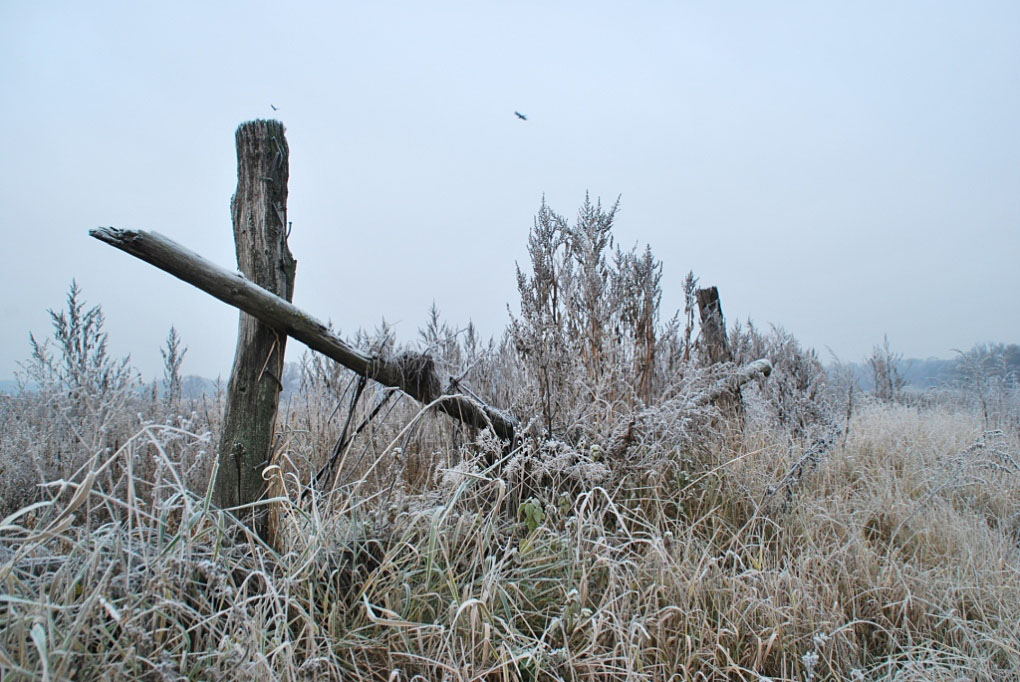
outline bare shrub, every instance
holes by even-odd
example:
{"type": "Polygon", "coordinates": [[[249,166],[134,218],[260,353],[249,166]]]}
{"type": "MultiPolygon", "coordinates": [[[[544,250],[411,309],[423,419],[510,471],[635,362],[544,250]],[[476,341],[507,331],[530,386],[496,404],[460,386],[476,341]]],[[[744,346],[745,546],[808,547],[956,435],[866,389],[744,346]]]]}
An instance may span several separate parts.
{"type": "Polygon", "coordinates": [[[31,359],[23,365],[22,391],[7,404],[12,431],[2,442],[5,465],[0,474],[0,490],[4,490],[3,513],[39,498],[38,483],[69,476],[86,462],[84,453],[116,447],[131,418],[130,406],[137,402],[136,390],[141,384],[127,357],[116,361],[108,355],[103,312],[99,305],[87,309],[76,282],[72,281],[67,297],[67,309],[59,312],[49,310],[54,336],[41,342],[30,334],[31,359]]]}
{"type": "MultiPolygon", "coordinates": [[[[175,430],[209,432],[198,412],[180,398],[180,362],[183,356],[177,335],[172,334],[178,345],[171,349],[177,388],[175,402],[158,401],[154,393],[142,393],[140,378],[126,357],[117,361],[108,355],[102,306],[87,307],[75,282],[71,282],[65,311],[50,311],[54,337],[41,341],[30,335],[31,357],[23,366],[22,391],[4,403],[5,438],[0,439],[0,455],[7,464],[0,469],[0,513],[8,513],[19,507],[45,498],[44,482],[72,478],[94,455],[119,450],[141,424],[164,424],[175,430]]],[[[212,462],[204,449],[180,449],[172,436],[166,442],[175,463],[181,467],[188,485],[204,488],[212,462]]],[[[141,474],[154,465],[154,459],[142,458],[135,465],[141,474]]],[[[116,478],[116,472],[107,469],[104,475],[116,478]]]]}
{"type": "Polygon", "coordinates": [[[520,318],[513,317],[505,340],[520,361],[520,381],[525,391],[514,406],[523,414],[539,414],[546,434],[572,442],[595,439],[600,431],[612,425],[620,413],[628,412],[638,405],[652,403],[668,389],[679,369],[681,359],[690,352],[679,335],[678,317],[662,325],[659,316],[662,268],[647,245],[643,252],[615,250],[612,230],[619,203],[606,210],[587,196],[573,224],[552,211],[543,200],[528,241],[531,274],[517,269],[518,289],[521,297],[520,318]]]}
{"type": "Polygon", "coordinates": [[[761,331],[749,320],[746,325],[734,324],[730,336],[730,345],[737,364],[745,364],[759,358],[767,358],[774,368],[768,378],[759,380],[745,391],[745,395],[760,412],[760,416],[795,435],[809,435],[820,425],[827,429],[835,417],[826,393],[827,375],[814,350],[802,348],[793,335],[780,327],[772,326],[767,333],[761,331]]]}
{"type": "Polygon", "coordinates": [[[166,347],[160,350],[164,363],[163,386],[163,393],[166,412],[171,413],[179,411],[181,406],[183,381],[181,373],[181,367],[187,348],[181,348],[181,340],[175,328],[172,325],[165,342],[166,347]]]}
{"type": "Polygon", "coordinates": [[[978,345],[966,352],[958,351],[959,357],[955,366],[956,384],[981,411],[987,429],[1006,428],[1020,432],[1020,346],[1013,344],[985,344],[978,345]]]}
{"type": "Polygon", "coordinates": [[[891,402],[899,398],[906,383],[900,369],[903,359],[902,354],[894,353],[890,348],[888,338],[885,335],[882,346],[875,346],[871,355],[868,359],[868,365],[871,370],[874,384],[874,393],[879,400],[891,402]]]}

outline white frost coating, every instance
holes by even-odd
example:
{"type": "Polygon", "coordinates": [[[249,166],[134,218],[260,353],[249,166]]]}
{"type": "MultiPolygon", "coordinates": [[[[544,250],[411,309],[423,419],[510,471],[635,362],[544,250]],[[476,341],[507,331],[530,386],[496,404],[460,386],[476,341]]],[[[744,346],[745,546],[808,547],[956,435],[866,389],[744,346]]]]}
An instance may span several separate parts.
{"type": "Polygon", "coordinates": [[[692,395],[687,402],[692,406],[703,406],[714,401],[723,395],[734,391],[744,384],[760,375],[766,377],[770,375],[773,369],[770,361],[763,357],[737,369],[734,373],[720,380],[706,391],[692,395]]]}

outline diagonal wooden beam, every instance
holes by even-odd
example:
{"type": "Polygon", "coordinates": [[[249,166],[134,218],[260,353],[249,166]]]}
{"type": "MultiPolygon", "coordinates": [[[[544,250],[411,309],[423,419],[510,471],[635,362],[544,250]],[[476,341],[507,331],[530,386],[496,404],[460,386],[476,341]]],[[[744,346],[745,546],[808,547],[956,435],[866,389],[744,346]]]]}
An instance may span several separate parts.
{"type": "Polygon", "coordinates": [[[324,324],[286,300],[258,286],[239,273],[230,271],[213,263],[161,234],[145,231],[101,227],[90,230],[90,235],[154,266],[257,318],[278,331],[299,341],[359,374],[385,385],[398,388],[424,404],[435,402],[438,409],[472,426],[483,428],[490,424],[496,436],[512,441],[518,421],[510,414],[460,394],[443,394],[430,357],[426,355],[406,354],[393,358],[365,355],[345,342],[324,324]]]}

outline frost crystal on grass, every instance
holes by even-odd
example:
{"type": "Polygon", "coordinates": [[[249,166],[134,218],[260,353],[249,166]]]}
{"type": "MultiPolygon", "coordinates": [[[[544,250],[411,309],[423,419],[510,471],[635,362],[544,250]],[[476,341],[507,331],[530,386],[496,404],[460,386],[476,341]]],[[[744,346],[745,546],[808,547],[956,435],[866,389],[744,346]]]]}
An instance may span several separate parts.
{"type": "Polygon", "coordinates": [[[806,680],[809,682],[814,679],[814,670],[819,661],[819,654],[814,650],[806,653],[801,657],[801,660],[806,669],[806,680]]]}

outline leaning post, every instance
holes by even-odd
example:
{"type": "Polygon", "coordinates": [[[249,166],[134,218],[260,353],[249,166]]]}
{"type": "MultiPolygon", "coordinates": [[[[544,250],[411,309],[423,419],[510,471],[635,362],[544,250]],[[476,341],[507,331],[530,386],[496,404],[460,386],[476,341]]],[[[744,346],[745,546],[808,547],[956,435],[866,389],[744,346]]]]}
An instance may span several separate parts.
{"type": "MultiPolygon", "coordinates": [[[[220,460],[214,484],[215,501],[222,509],[255,503],[265,496],[267,488],[262,472],[271,460],[287,336],[247,313],[241,311],[235,356],[228,387],[220,449],[220,460]]],[[[287,214],[289,151],[282,123],[270,120],[257,120],[242,124],[236,131],[238,185],[230,204],[238,269],[248,280],[288,301],[292,301],[296,263],[287,245],[288,227],[287,214]]],[[[256,505],[242,511],[260,537],[272,542],[268,511],[265,506],[256,505]]]]}

